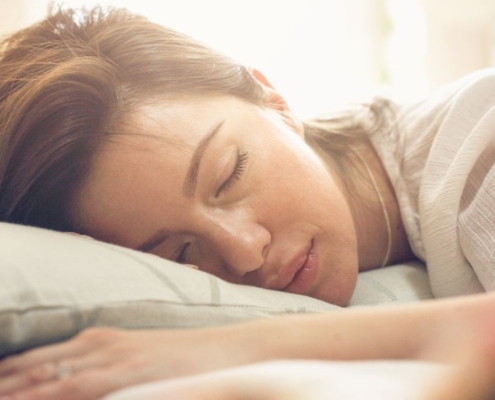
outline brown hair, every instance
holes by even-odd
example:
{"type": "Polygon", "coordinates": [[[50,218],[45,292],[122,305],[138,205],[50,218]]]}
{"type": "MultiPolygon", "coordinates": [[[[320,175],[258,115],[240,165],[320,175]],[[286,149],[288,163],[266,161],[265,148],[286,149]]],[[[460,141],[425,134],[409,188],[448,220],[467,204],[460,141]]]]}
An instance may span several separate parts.
{"type": "MultiPolygon", "coordinates": [[[[90,10],[54,8],[44,20],[11,36],[3,42],[0,57],[0,220],[61,230],[74,230],[69,213],[71,196],[89,173],[94,156],[104,139],[125,129],[126,117],[147,101],[183,93],[215,93],[230,94],[257,104],[263,104],[265,92],[245,68],[229,58],[186,36],[122,9],[96,7],[90,10]]],[[[334,119],[315,121],[306,125],[309,142],[342,159],[349,142],[364,138],[370,130],[369,125],[359,122],[353,113],[340,120],[334,119]]]]}

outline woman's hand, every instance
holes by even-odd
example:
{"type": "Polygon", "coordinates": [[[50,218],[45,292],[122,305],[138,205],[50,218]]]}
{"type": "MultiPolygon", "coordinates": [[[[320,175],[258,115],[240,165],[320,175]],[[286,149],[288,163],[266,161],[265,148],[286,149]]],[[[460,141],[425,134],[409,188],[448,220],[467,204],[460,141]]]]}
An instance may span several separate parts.
{"type": "MultiPolygon", "coordinates": [[[[286,361],[262,363],[166,381],[157,382],[115,392],[103,400],[161,400],[165,399],[188,400],[296,400],[358,399],[367,398],[377,399],[402,398],[421,400],[482,400],[495,399],[495,319],[480,314],[473,325],[445,326],[446,331],[431,339],[431,343],[425,350],[424,357],[440,363],[397,364],[387,370],[379,363],[350,363],[301,361],[291,362],[286,361]]],[[[394,361],[388,360],[391,366],[394,361]]]]}
{"type": "Polygon", "coordinates": [[[20,400],[92,400],[121,388],[147,382],[204,372],[242,364],[250,362],[255,353],[250,354],[252,347],[248,351],[244,351],[235,338],[222,337],[223,330],[217,331],[213,329],[126,331],[102,328],[93,328],[85,331],[66,342],[29,351],[21,355],[9,357],[0,363],[0,398],[20,400]]]}
{"type": "MultiPolygon", "coordinates": [[[[122,331],[111,329],[90,329],[64,343],[34,350],[0,362],[0,396],[11,395],[14,400],[92,400],[121,388],[143,383],[271,360],[288,359],[339,360],[393,359],[409,359],[419,357],[434,338],[438,344],[445,342],[445,333],[452,332],[452,344],[446,353],[453,354],[454,349],[461,349],[471,342],[480,342],[476,337],[469,339],[458,331],[459,326],[477,326],[476,321],[492,320],[495,303],[495,293],[432,301],[395,307],[353,309],[343,312],[320,313],[270,318],[213,328],[177,330],[122,331]]],[[[484,329],[492,336],[495,329],[484,329]]]]}

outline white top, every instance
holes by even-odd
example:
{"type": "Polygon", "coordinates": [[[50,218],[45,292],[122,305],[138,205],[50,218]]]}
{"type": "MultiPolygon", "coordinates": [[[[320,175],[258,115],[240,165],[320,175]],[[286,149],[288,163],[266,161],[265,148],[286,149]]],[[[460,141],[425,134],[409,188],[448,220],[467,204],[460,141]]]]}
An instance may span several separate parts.
{"type": "Polygon", "coordinates": [[[433,292],[436,297],[452,296],[495,290],[495,69],[486,69],[471,74],[435,92],[425,100],[408,106],[399,106],[397,125],[391,132],[382,132],[373,137],[372,141],[394,186],[406,231],[413,251],[421,259],[426,262],[433,292]]]}

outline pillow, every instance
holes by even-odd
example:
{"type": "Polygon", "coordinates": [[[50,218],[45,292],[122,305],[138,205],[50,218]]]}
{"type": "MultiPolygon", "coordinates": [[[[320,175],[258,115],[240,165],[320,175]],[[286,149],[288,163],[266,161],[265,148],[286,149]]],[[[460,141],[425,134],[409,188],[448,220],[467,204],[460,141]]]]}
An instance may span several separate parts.
{"type": "MultiPolygon", "coordinates": [[[[0,341],[0,356],[65,339],[90,326],[109,326],[125,328],[181,328],[207,326],[230,323],[247,319],[292,313],[322,312],[340,310],[337,306],[305,296],[228,283],[207,273],[189,268],[155,256],[98,241],[44,229],[5,223],[0,223],[0,341]]],[[[425,268],[417,262],[361,274],[351,306],[397,303],[432,298],[425,268]]]]}

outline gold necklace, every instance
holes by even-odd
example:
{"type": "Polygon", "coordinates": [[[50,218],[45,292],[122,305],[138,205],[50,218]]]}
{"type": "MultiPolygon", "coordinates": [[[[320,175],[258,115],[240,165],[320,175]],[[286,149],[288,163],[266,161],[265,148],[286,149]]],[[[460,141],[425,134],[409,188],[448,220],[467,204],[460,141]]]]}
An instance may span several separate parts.
{"type": "Polygon", "coordinates": [[[378,188],[377,182],[368,165],[360,154],[353,149],[351,149],[354,154],[358,157],[365,168],[379,200],[382,210],[386,224],[387,230],[388,239],[387,250],[381,266],[381,268],[385,267],[388,263],[390,257],[392,244],[392,236],[390,219],[388,213],[386,209],[385,202],[378,188]]]}

